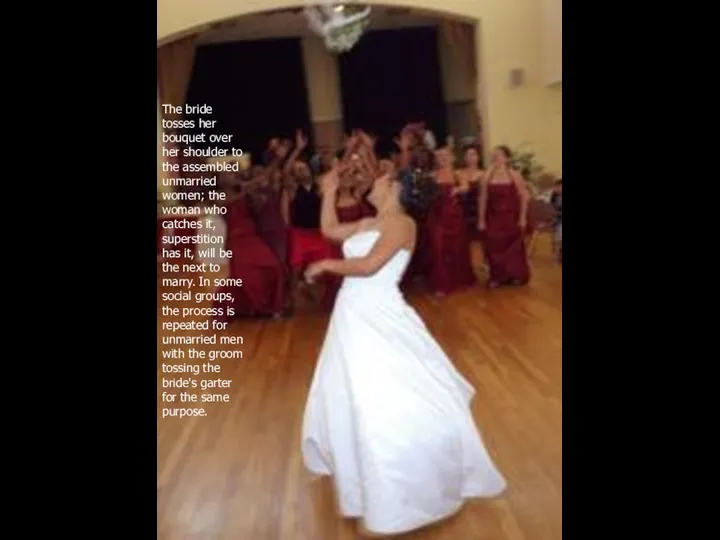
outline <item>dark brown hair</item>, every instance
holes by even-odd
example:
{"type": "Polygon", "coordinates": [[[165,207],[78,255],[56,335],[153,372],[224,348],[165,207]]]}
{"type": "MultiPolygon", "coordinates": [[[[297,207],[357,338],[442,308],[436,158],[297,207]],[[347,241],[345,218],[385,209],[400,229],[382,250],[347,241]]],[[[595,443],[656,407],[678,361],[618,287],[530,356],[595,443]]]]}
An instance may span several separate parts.
{"type": "Polygon", "coordinates": [[[496,147],[496,150],[499,151],[504,154],[507,159],[512,159],[512,152],[508,146],[506,145],[501,145],[496,147]]]}
{"type": "Polygon", "coordinates": [[[431,171],[427,169],[403,169],[398,172],[397,180],[401,182],[400,202],[407,213],[415,219],[422,217],[429,209],[438,194],[438,186],[434,179],[431,171]]]}

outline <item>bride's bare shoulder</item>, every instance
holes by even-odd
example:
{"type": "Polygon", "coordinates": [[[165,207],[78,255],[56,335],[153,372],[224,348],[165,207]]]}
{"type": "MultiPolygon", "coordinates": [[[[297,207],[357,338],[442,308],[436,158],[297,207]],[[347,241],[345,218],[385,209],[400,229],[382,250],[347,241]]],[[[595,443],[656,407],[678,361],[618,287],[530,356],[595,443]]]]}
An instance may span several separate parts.
{"type": "Polygon", "coordinates": [[[403,228],[412,226],[414,228],[415,222],[411,217],[403,213],[398,212],[391,215],[386,216],[381,219],[375,218],[368,218],[375,224],[383,228],[389,228],[396,229],[399,227],[403,228]]]}
{"type": "Polygon", "coordinates": [[[363,232],[379,228],[378,227],[379,222],[376,217],[370,217],[368,218],[363,218],[357,222],[356,232],[363,232]]]}
{"type": "Polygon", "coordinates": [[[416,235],[416,223],[412,218],[404,214],[399,213],[392,216],[388,216],[382,220],[376,220],[377,228],[384,234],[389,234],[391,235],[399,240],[403,239],[408,241],[409,243],[413,243],[416,235]]]}

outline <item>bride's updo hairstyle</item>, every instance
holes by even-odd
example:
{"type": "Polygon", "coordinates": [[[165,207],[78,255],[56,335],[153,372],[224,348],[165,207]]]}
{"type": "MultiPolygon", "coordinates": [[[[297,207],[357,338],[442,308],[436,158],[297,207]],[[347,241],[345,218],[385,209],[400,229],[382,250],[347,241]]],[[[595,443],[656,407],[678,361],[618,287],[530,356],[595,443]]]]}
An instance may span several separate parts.
{"type": "Polygon", "coordinates": [[[417,168],[416,169],[409,168],[398,171],[397,178],[401,185],[401,189],[399,197],[400,203],[408,214],[415,219],[422,217],[429,209],[431,205],[438,193],[438,187],[430,170],[417,168]]]}

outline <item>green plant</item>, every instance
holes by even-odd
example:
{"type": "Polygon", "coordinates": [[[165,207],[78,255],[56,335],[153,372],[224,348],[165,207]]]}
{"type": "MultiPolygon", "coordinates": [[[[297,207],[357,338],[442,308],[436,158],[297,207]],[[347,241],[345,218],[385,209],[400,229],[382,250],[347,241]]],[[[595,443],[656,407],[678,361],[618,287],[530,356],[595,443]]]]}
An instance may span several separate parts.
{"type": "Polygon", "coordinates": [[[544,170],[544,167],[538,163],[534,152],[521,145],[513,152],[513,156],[511,160],[511,165],[529,182],[534,184],[537,180],[544,170]]]}

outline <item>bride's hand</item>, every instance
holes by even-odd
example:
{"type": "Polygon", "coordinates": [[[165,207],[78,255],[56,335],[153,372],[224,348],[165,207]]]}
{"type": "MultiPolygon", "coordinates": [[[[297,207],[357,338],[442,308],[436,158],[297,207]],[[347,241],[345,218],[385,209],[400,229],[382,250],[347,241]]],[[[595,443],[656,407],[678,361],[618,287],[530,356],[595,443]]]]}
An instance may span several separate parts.
{"type": "Polygon", "coordinates": [[[311,284],[320,276],[325,272],[325,268],[324,261],[319,261],[308,266],[304,274],[305,281],[311,284]]]}

